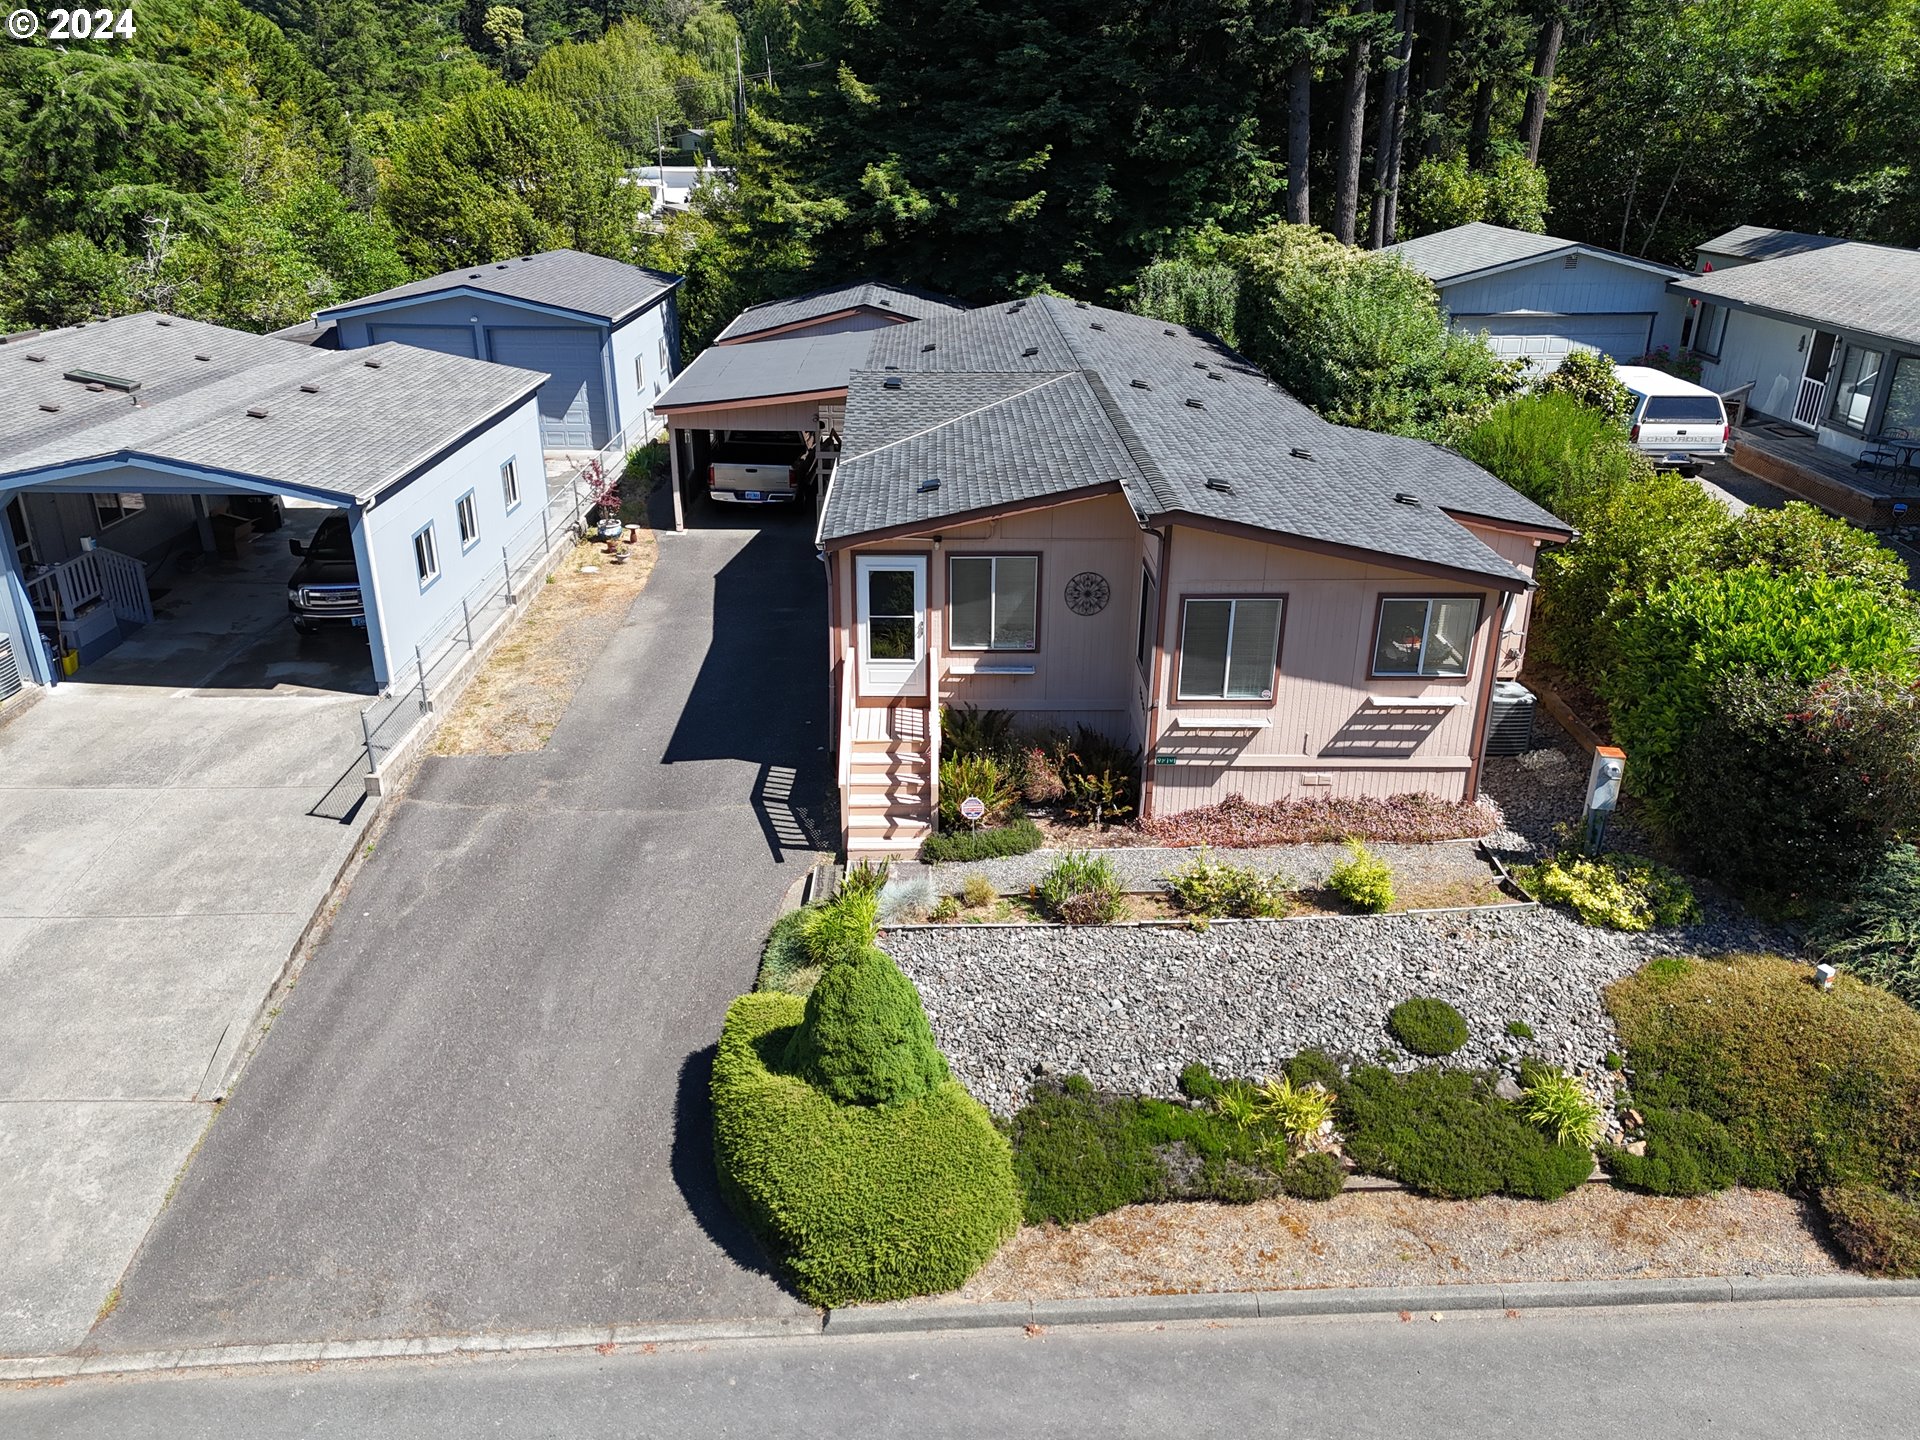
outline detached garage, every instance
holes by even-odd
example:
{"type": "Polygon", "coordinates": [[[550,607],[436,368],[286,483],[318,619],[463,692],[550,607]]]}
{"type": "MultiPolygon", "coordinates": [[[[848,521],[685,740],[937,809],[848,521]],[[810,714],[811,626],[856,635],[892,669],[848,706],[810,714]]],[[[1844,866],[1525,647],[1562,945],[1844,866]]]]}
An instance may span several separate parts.
{"type": "MultiPolygon", "coordinates": [[[[0,637],[24,679],[47,684],[132,640],[164,648],[169,618],[155,606],[158,567],[172,561],[163,584],[176,585],[180,556],[218,556],[220,531],[250,524],[277,529],[283,504],[323,528],[341,573],[302,586],[284,549],[265,555],[264,573],[236,575],[232,585],[235,611],[289,638],[325,619],[358,648],[378,687],[452,632],[469,597],[500,583],[504,566],[544,540],[537,373],[392,343],[339,353],[151,313],[0,340],[0,503],[12,543],[0,547],[0,637]]],[[[222,567],[193,560],[196,584],[222,567]]]]}
{"type": "Polygon", "coordinates": [[[652,403],[671,380],[677,365],[675,293],[682,279],[583,252],[558,250],[447,272],[316,313],[316,324],[332,328],[340,350],[392,342],[544,373],[538,404],[543,449],[550,454],[595,452],[614,444],[628,447],[650,439],[658,427],[652,403]]]}
{"type": "Polygon", "coordinates": [[[1399,243],[1385,249],[1432,280],[1456,332],[1485,335],[1500,356],[1525,360],[1537,374],[1555,369],[1574,350],[1597,352],[1623,362],[1635,360],[1662,345],[1678,347],[1685,306],[1665,291],[1667,282],[1684,274],[1673,267],[1578,242],[1477,222],[1399,243]]]}

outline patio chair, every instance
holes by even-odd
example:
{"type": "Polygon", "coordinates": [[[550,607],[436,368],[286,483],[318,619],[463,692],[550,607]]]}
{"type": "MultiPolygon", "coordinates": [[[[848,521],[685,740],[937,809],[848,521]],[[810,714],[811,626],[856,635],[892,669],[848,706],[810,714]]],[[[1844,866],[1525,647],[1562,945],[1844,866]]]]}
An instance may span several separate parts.
{"type": "Polygon", "coordinates": [[[1743,427],[1753,391],[1755,387],[1755,382],[1749,382],[1727,392],[1722,392],[1720,396],[1727,416],[1728,423],[1736,430],[1743,427]]]}

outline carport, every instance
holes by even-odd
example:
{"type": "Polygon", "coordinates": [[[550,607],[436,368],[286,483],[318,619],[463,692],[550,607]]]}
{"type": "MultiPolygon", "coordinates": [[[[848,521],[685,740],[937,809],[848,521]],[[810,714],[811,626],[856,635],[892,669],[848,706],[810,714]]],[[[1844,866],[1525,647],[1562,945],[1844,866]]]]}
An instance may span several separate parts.
{"type": "Polygon", "coordinates": [[[684,509],[690,498],[706,504],[704,476],[709,457],[722,437],[732,433],[791,436],[798,447],[812,447],[817,458],[816,495],[823,494],[837,456],[849,373],[865,362],[874,331],[857,331],[713,346],[698,356],[654,404],[667,425],[674,491],[675,529],[684,529],[684,509]]]}
{"type": "Polygon", "coordinates": [[[329,508],[345,515],[350,534],[372,683],[384,687],[415,653],[446,636],[474,587],[498,579],[504,552],[521,553],[530,526],[537,540],[545,497],[535,396],[544,376],[397,344],[340,354],[171,317],[147,314],[0,341],[0,498],[14,543],[0,548],[0,628],[25,679],[48,685],[57,678],[41,632],[84,666],[136,633],[154,658],[166,650],[167,591],[217,578],[222,561],[248,570],[255,613],[233,633],[255,635],[263,609],[290,633],[287,592],[259,578],[295,568],[280,540],[261,546],[239,513],[250,505],[263,528],[283,505],[307,534],[329,508]]]}

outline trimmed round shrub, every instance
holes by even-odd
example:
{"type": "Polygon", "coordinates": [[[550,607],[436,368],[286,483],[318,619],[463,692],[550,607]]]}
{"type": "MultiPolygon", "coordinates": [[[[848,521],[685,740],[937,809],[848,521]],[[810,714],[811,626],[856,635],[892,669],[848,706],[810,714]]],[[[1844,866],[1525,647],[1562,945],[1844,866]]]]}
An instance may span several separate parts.
{"type": "Polygon", "coordinates": [[[1609,1148],[1603,1157],[1606,1168],[1618,1184],[1657,1195],[1691,1197],[1725,1189],[1739,1181],[1742,1166],[1739,1143],[1728,1129],[1708,1115],[1685,1109],[1649,1109],[1644,1115],[1645,1153],[1637,1155],[1621,1148],[1609,1148]]]}
{"type": "Polygon", "coordinates": [[[712,1085],[716,1162],[723,1194],[787,1271],[796,1291],[811,1304],[834,1306],[951,1290],[971,1276],[1019,1226],[1020,1204],[1008,1145],[983,1108],[955,1081],[943,1081],[921,1097],[888,1105],[841,1105],[783,1065],[806,1009],[796,997],[759,993],[738,998],[728,1012],[714,1064],[712,1085]]]}
{"type": "Polygon", "coordinates": [[[1920,1204],[1872,1185],[1848,1184],[1824,1188],[1819,1195],[1835,1241],[1855,1266],[1866,1273],[1891,1278],[1920,1278],[1920,1204]]]}
{"type": "Polygon", "coordinates": [[[1283,1169],[1278,1180],[1283,1193],[1295,1199],[1319,1201],[1329,1200],[1343,1191],[1345,1176],[1344,1168],[1333,1155],[1321,1152],[1299,1155],[1283,1169]]]}
{"type": "Polygon", "coordinates": [[[1329,876],[1328,889],[1361,912],[1382,913],[1390,909],[1395,901],[1391,867],[1356,838],[1350,837],[1345,842],[1349,855],[1334,867],[1329,876]]]}
{"type": "Polygon", "coordinates": [[[868,1105],[888,1104],[926,1096],[949,1079],[948,1066],[934,1039],[915,987],[886,953],[870,947],[853,958],[832,966],[824,973],[807,998],[803,1020],[785,1058],[786,1068],[841,1104],[868,1105]]]}
{"type": "Polygon", "coordinates": [[[1393,1007],[1387,1018],[1387,1028],[1394,1038],[1411,1053],[1426,1057],[1441,1057],[1458,1051],[1468,1040],[1468,1030],[1465,1020],[1453,1006],[1440,999],[1417,997],[1402,1002],[1393,1007]]]}

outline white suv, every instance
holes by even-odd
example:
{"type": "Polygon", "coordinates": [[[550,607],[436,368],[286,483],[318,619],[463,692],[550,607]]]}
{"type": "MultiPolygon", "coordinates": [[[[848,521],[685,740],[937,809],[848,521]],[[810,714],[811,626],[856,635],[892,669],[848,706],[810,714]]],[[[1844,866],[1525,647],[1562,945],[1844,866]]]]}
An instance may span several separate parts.
{"type": "Polygon", "coordinates": [[[1728,456],[1731,429],[1719,394],[1651,367],[1624,365],[1616,367],[1617,377],[1635,397],[1630,420],[1630,440],[1660,468],[1675,469],[1688,474],[1697,472],[1701,460],[1728,456]]]}

